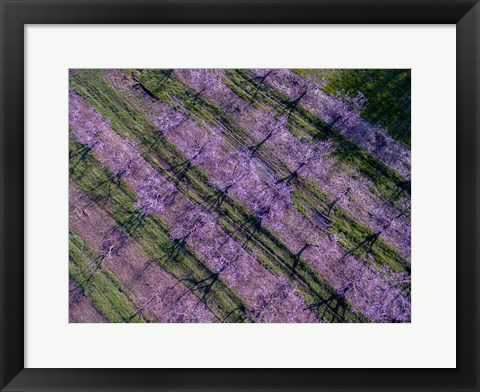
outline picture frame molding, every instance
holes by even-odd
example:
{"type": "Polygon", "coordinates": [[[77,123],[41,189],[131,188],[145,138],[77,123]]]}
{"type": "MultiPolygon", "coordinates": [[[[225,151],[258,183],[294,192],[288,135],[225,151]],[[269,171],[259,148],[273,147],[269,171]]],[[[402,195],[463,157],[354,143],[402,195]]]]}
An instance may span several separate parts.
{"type": "Polygon", "coordinates": [[[0,144],[1,148],[0,175],[0,240],[1,302],[0,387],[2,391],[105,391],[109,390],[126,391],[305,391],[309,390],[338,391],[479,391],[479,314],[479,208],[480,54],[480,5],[478,0],[395,1],[381,0],[331,0],[213,1],[103,0],[99,1],[37,0],[0,0],[1,28],[1,73],[0,144]],[[24,221],[28,212],[24,210],[24,142],[24,30],[26,24],[153,24],[161,24],[312,24],[456,24],[457,120],[456,140],[457,150],[457,234],[456,239],[457,267],[457,369],[112,369],[33,369],[24,367],[24,260],[25,254],[24,221]]]}

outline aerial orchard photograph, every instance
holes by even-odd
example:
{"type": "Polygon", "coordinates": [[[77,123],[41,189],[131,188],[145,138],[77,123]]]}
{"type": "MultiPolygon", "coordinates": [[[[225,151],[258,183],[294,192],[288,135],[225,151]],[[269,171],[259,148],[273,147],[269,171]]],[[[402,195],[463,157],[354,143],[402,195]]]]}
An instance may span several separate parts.
{"type": "Polygon", "coordinates": [[[69,323],[411,323],[411,71],[407,69],[69,69],[69,323]]]}

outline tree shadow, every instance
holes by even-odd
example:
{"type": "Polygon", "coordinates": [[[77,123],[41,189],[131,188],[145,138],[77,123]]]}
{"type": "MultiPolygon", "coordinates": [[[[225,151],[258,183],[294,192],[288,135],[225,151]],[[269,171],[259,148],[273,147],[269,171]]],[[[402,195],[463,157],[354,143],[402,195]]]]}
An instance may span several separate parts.
{"type": "Polygon", "coordinates": [[[154,295],[143,304],[140,308],[136,310],[134,314],[127,318],[125,319],[124,317],[124,321],[130,323],[136,317],[137,317],[141,318],[143,315],[143,313],[146,308],[153,300],[157,298],[158,294],[157,292],[155,295],[154,295]]]}
{"type": "Polygon", "coordinates": [[[279,184],[284,183],[288,185],[293,185],[297,183],[299,179],[298,170],[291,172],[286,176],[276,181],[276,184],[279,184]]]}
{"type": "Polygon", "coordinates": [[[158,102],[159,100],[152,92],[141,83],[137,81],[135,82],[137,83],[132,86],[133,89],[137,88],[141,90],[152,102],[158,102]]]}
{"type": "Polygon", "coordinates": [[[266,135],[261,141],[254,145],[249,147],[248,149],[250,153],[251,156],[254,156],[259,150],[273,135],[273,131],[269,131],[267,127],[265,126],[267,133],[266,135]]]}
{"type": "Polygon", "coordinates": [[[322,319],[332,322],[345,322],[345,313],[348,307],[345,298],[341,295],[336,293],[332,293],[327,299],[323,299],[317,302],[310,304],[306,309],[311,310],[315,310],[319,314],[322,319]],[[331,316],[328,320],[327,313],[331,316]]]}
{"type": "MultiPolygon", "coordinates": [[[[75,165],[74,163],[73,166],[70,166],[70,175],[73,175],[80,164],[88,159],[91,148],[85,145],[84,144],[81,148],[74,153],[70,150],[69,155],[69,161],[76,159],[75,165]]],[[[84,168],[84,171],[76,174],[81,178],[87,169],[88,168],[84,168]]]]}
{"type": "Polygon", "coordinates": [[[138,210],[131,211],[126,211],[126,219],[121,222],[121,224],[125,231],[129,236],[133,236],[136,230],[138,230],[143,224],[147,214],[142,212],[138,210]]]}
{"type": "Polygon", "coordinates": [[[189,92],[186,94],[188,94],[188,98],[184,101],[184,105],[186,112],[191,111],[196,111],[196,110],[199,106],[201,102],[199,101],[203,100],[202,93],[207,90],[208,86],[207,86],[200,90],[200,91],[196,92],[193,94],[189,92]]]}
{"type": "Polygon", "coordinates": [[[343,261],[350,255],[352,255],[358,250],[365,248],[368,253],[371,253],[374,245],[380,236],[381,232],[383,231],[378,231],[367,236],[358,244],[343,254],[343,255],[340,260],[343,261]]]}
{"type": "Polygon", "coordinates": [[[222,204],[227,200],[228,196],[228,192],[232,185],[228,185],[224,190],[219,189],[214,192],[214,193],[206,197],[200,204],[204,204],[206,205],[205,209],[210,212],[214,210],[218,210],[221,209],[222,204]]]}
{"type": "Polygon", "coordinates": [[[308,88],[305,88],[305,89],[296,99],[287,101],[287,102],[285,106],[285,112],[289,115],[293,113],[297,108],[300,102],[303,98],[308,92],[308,88]]]}
{"type": "MultiPolygon", "coordinates": [[[[184,242],[181,240],[173,240],[170,246],[166,248],[163,255],[159,257],[149,259],[143,266],[142,268],[135,273],[127,287],[132,287],[145,273],[152,265],[157,264],[164,266],[168,263],[171,263],[177,261],[179,256],[183,253],[184,246],[184,242]]],[[[182,279],[177,279],[177,284],[180,280],[182,279]]]]}
{"type": "Polygon", "coordinates": [[[290,277],[298,276],[296,272],[296,269],[301,260],[302,254],[310,247],[315,245],[307,243],[294,255],[293,262],[292,266],[290,268],[291,270],[290,277]]]}
{"type": "Polygon", "coordinates": [[[274,72],[275,71],[271,70],[262,76],[254,76],[253,79],[254,81],[258,81],[258,84],[255,86],[254,91],[254,92],[251,97],[250,101],[250,105],[253,105],[255,101],[255,99],[261,88],[268,76],[274,72]]]}
{"type": "Polygon", "coordinates": [[[373,247],[380,237],[383,232],[390,227],[393,222],[405,213],[401,212],[393,218],[378,231],[367,236],[357,245],[349,250],[342,256],[341,260],[345,260],[347,256],[354,254],[358,249],[365,248],[368,253],[372,253],[373,247]]]}
{"type": "Polygon", "coordinates": [[[249,318],[246,315],[247,310],[244,305],[239,305],[239,306],[230,311],[226,316],[222,318],[221,322],[224,323],[228,322],[231,323],[241,323],[247,320],[249,318]],[[230,321],[226,321],[232,316],[236,316],[230,321]]]}
{"type": "Polygon", "coordinates": [[[219,278],[219,273],[212,272],[205,278],[201,279],[197,279],[192,276],[184,278],[180,280],[185,283],[189,289],[182,296],[186,295],[186,293],[191,292],[195,294],[199,298],[199,302],[204,303],[206,306],[208,302],[208,297],[211,293],[213,287],[219,278]]]}
{"type": "Polygon", "coordinates": [[[244,233],[246,235],[246,239],[243,241],[242,246],[244,248],[250,243],[257,233],[261,231],[262,228],[261,223],[261,219],[258,218],[252,215],[250,215],[241,223],[238,222],[238,226],[231,234],[232,238],[235,233],[240,232],[244,233]]]}
{"type": "Polygon", "coordinates": [[[120,180],[116,176],[112,176],[95,184],[95,186],[91,187],[88,192],[89,195],[92,199],[93,203],[99,202],[103,200],[107,200],[111,199],[114,191],[120,186],[120,180]]]}
{"type": "Polygon", "coordinates": [[[185,160],[179,163],[170,166],[175,174],[175,178],[174,183],[177,187],[180,182],[186,181],[189,172],[192,168],[192,164],[190,160],[186,159],[185,160]]]}
{"type": "Polygon", "coordinates": [[[328,218],[329,214],[335,211],[335,207],[340,200],[344,197],[347,197],[347,195],[351,194],[351,189],[350,187],[346,187],[348,188],[343,192],[338,195],[333,201],[327,204],[326,205],[326,209],[325,207],[324,212],[328,218]]]}
{"type": "Polygon", "coordinates": [[[408,181],[404,181],[397,185],[397,190],[393,191],[387,202],[394,206],[394,203],[401,197],[403,193],[409,192],[411,188],[411,182],[409,179],[408,181]]]}
{"type": "Polygon", "coordinates": [[[155,129],[153,132],[153,140],[148,147],[148,152],[153,152],[158,142],[163,139],[163,135],[160,130],[155,129]]]}

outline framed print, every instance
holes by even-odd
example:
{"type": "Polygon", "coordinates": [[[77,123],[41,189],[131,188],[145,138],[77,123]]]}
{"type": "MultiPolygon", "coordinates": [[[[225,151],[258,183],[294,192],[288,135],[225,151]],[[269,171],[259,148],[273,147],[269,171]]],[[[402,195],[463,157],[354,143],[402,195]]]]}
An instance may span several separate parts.
{"type": "Polygon", "coordinates": [[[2,175],[2,310],[1,390],[435,390],[478,391],[478,256],[479,6],[477,1],[401,2],[190,2],[61,2],[2,2],[2,175]]]}
{"type": "Polygon", "coordinates": [[[69,187],[70,278],[69,321],[73,323],[125,322],[224,323],[366,323],[411,323],[410,246],[410,70],[232,69],[99,69],[71,69],[69,81],[70,170],[69,187]],[[323,90],[348,83],[352,78],[363,84],[365,80],[375,80],[367,94],[372,102],[385,79],[396,85],[390,90],[398,107],[394,123],[386,123],[391,135],[368,124],[358,113],[381,105],[368,102],[363,92],[348,94],[340,86],[332,97],[323,90]],[[136,133],[120,133],[113,130],[123,128],[115,119],[122,107],[136,108],[150,121],[140,125],[137,113],[131,120],[129,129],[142,128],[136,133]],[[306,127],[306,113],[297,112],[300,104],[323,119],[324,127],[313,121],[306,127]],[[132,189],[132,199],[122,201],[112,187],[119,183],[132,189]],[[350,139],[376,157],[367,159],[350,145],[350,139]],[[102,103],[109,99],[120,106],[111,111],[102,103]],[[359,173],[354,164],[364,161],[369,169],[359,173]],[[104,303],[105,294],[123,292],[123,297],[112,296],[104,303]],[[373,170],[374,162],[386,172],[381,176],[373,170]],[[327,125],[338,130],[343,137],[327,132],[327,125]],[[358,262],[363,257],[372,257],[372,263],[358,262]],[[97,261],[90,267],[89,253],[97,261]],[[100,167],[107,171],[93,176],[100,167]],[[292,101],[283,105],[285,95],[292,101]]]}

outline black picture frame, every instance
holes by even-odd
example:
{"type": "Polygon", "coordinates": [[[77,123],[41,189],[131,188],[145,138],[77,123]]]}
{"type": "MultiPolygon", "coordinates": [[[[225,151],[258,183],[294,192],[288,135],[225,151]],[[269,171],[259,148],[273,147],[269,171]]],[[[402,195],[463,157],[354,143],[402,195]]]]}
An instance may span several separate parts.
{"type": "Polygon", "coordinates": [[[391,1],[385,0],[275,0],[271,1],[237,0],[216,1],[212,0],[183,1],[129,0],[70,1],[66,0],[1,0],[1,130],[0,134],[1,156],[0,176],[1,294],[1,389],[5,391],[154,391],[301,391],[306,390],[345,391],[479,391],[479,255],[479,175],[480,7],[478,0],[391,1]],[[33,369],[24,367],[24,179],[24,25],[29,24],[88,24],[208,23],[347,24],[391,24],[456,24],[457,108],[456,150],[457,162],[457,237],[457,365],[456,369],[33,369]]]}

